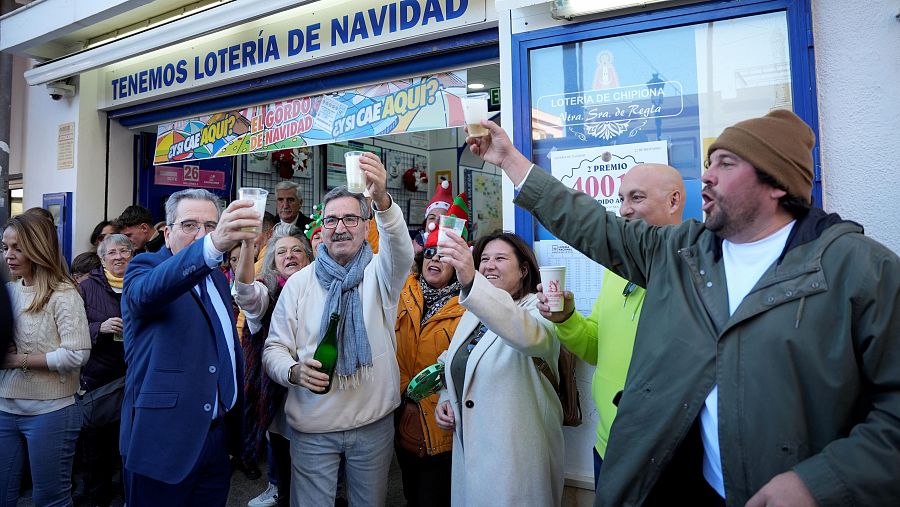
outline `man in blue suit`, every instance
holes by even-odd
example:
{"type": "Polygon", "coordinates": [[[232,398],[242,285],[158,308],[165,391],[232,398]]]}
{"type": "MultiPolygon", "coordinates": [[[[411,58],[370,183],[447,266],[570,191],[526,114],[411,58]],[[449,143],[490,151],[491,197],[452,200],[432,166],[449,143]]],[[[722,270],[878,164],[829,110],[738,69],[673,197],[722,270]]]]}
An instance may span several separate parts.
{"type": "Polygon", "coordinates": [[[188,189],[173,194],[166,202],[166,247],[157,252],[139,255],[131,262],[125,275],[122,302],[125,353],[128,366],[120,436],[127,504],[131,507],[150,506],[226,505],[230,481],[229,453],[238,456],[243,385],[243,360],[230,301],[227,280],[217,268],[224,254],[240,241],[255,238],[256,233],[241,231],[245,227],[261,227],[261,218],[249,201],[234,201],[221,215],[217,197],[204,189],[188,189]]]}

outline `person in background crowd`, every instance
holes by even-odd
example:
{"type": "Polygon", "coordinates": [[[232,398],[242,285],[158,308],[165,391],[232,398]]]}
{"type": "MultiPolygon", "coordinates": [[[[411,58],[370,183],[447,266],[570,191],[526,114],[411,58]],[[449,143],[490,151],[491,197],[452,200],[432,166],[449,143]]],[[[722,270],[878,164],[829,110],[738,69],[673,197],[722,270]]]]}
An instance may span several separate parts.
{"type": "MultiPolygon", "coordinates": [[[[559,340],[568,350],[595,367],[592,379],[592,397],[598,410],[597,439],[593,451],[595,489],[609,438],[609,431],[616,414],[615,398],[623,388],[634,345],[634,339],[644,300],[644,289],[606,269],[599,295],[595,301],[591,314],[586,318],[576,310],[573,292],[565,291],[564,310],[550,313],[544,293],[538,293],[538,307],[542,316],[555,323],[559,340]]],[[[660,226],[681,224],[684,205],[685,189],[681,174],[670,166],[659,164],[640,164],[630,169],[622,178],[619,193],[621,204],[619,215],[628,220],[643,220],[651,225],[660,226]]]]}
{"type": "MultiPolygon", "coordinates": [[[[262,271],[266,254],[267,243],[275,231],[276,226],[280,225],[277,218],[272,214],[264,211],[262,231],[254,242],[254,271],[257,277],[262,271]]],[[[232,288],[232,296],[234,296],[234,275],[236,268],[238,259],[242,251],[242,245],[238,244],[232,251],[230,255],[229,271],[226,275],[232,288]]],[[[250,480],[254,480],[259,477],[260,473],[254,462],[245,467],[245,463],[237,462],[236,465],[250,480]]],[[[236,328],[240,336],[245,326],[245,316],[238,306],[235,302],[236,322],[236,328]]]]}
{"type": "Polygon", "coordinates": [[[55,220],[53,214],[49,211],[44,208],[40,207],[33,207],[28,209],[23,213],[28,214],[33,214],[47,219],[55,226],[55,220]]]}
{"type": "Polygon", "coordinates": [[[220,267],[228,282],[230,287],[233,287],[235,279],[235,267],[237,264],[241,250],[241,244],[238,244],[231,249],[227,254],[223,256],[223,262],[220,267]]]}
{"type": "Polygon", "coordinates": [[[345,458],[348,497],[350,505],[385,505],[388,473],[393,453],[393,412],[399,404],[399,381],[393,325],[397,316],[397,302],[414,256],[401,210],[385,189],[387,173],[379,157],[366,152],[359,161],[367,179],[367,189],[374,201],[370,208],[363,197],[339,186],[324,197],[323,241],[313,265],[288,279],[273,314],[263,356],[264,369],[273,380],[289,388],[285,409],[289,429],[293,468],[291,500],[294,505],[334,505],[339,463],[345,458]],[[330,392],[321,395],[329,385],[329,376],[317,370],[323,365],[312,358],[334,312],[341,316],[338,328],[338,362],[330,392]],[[375,256],[368,244],[369,212],[374,208],[380,235],[380,252],[375,256]]]}
{"type": "Polygon", "coordinates": [[[520,190],[514,202],[531,212],[552,234],[624,277],[646,288],[645,303],[654,313],[639,323],[632,359],[601,473],[596,505],[669,505],[673,500],[692,505],[900,505],[900,373],[895,358],[900,357],[900,257],[864,235],[861,226],[811,207],[815,134],[795,113],[781,109],[730,126],[707,148],[708,168],[701,177],[705,224],[691,220],[677,226],[657,227],[616,217],[589,196],[566,187],[517,151],[501,128],[484,120],[491,135],[466,139],[473,153],[501,167],[520,190]]]}
{"type": "Polygon", "coordinates": [[[229,454],[240,455],[243,396],[243,361],[233,321],[228,284],[218,268],[224,254],[241,240],[254,240],[257,233],[243,228],[261,227],[262,216],[252,208],[252,200],[233,201],[220,216],[218,197],[204,189],[188,189],[171,194],[166,203],[166,248],[152,254],[135,256],[125,274],[122,307],[127,368],[119,447],[124,463],[126,500],[129,507],[154,506],[225,505],[230,484],[229,454]]]}
{"type": "Polygon", "coordinates": [[[472,253],[463,239],[451,231],[447,239],[437,242],[442,261],[454,267],[461,286],[460,304],[467,310],[459,322],[448,350],[441,358],[445,365],[445,386],[435,413],[438,426],[454,431],[451,500],[456,507],[486,503],[513,506],[558,506],[562,502],[564,461],[564,445],[562,431],[562,406],[557,394],[559,346],[552,323],[540,316],[536,307],[539,270],[533,252],[521,238],[513,233],[497,232],[479,239],[472,253]]]}
{"type": "MultiPolygon", "coordinates": [[[[459,303],[460,284],[452,265],[441,262],[441,256],[436,253],[438,233],[436,229],[429,234],[424,251],[415,255],[416,270],[408,277],[401,294],[395,331],[397,342],[397,357],[400,373],[401,406],[395,418],[398,423],[395,436],[395,449],[402,476],[404,496],[409,507],[450,505],[452,432],[439,428],[433,416],[440,397],[435,394],[416,403],[404,395],[410,382],[423,369],[438,362],[438,357],[445,351],[465,310],[459,303]]],[[[458,198],[462,205],[454,204],[447,213],[462,218],[469,218],[463,194],[458,198]]]]}
{"type": "Polygon", "coordinates": [[[149,209],[139,205],[131,205],[126,208],[120,216],[116,219],[115,224],[123,234],[131,240],[134,245],[134,251],[135,255],[145,252],[158,252],[165,244],[165,240],[164,235],[155,229],[152,214],[149,209]]]}
{"type": "Polygon", "coordinates": [[[421,230],[413,237],[414,247],[416,254],[424,248],[424,244],[432,230],[438,229],[440,216],[445,215],[452,204],[453,200],[453,196],[450,182],[446,180],[442,180],[437,184],[435,192],[425,211],[425,215],[422,223],[421,230]]]}
{"type": "Polygon", "coordinates": [[[310,242],[313,255],[316,256],[318,247],[322,242],[322,212],[323,206],[321,203],[313,206],[313,214],[310,216],[311,222],[305,226],[305,230],[304,233],[310,242]]]}
{"type": "Polygon", "coordinates": [[[164,234],[166,225],[166,224],[165,220],[157,222],[154,226],[154,230],[155,228],[159,234],[164,234]]]}
{"type": "Polygon", "coordinates": [[[101,258],[93,251],[78,254],[73,260],[71,266],[71,274],[76,284],[80,284],[85,279],[90,276],[90,273],[101,266],[101,258]]]}
{"type": "Polygon", "coordinates": [[[0,506],[16,506],[24,461],[27,453],[33,484],[33,503],[42,506],[71,506],[71,476],[75,449],[81,421],[80,411],[74,404],[74,396],[79,384],[79,371],[89,358],[91,344],[83,301],[62,260],[55,228],[48,219],[26,212],[9,220],[3,233],[2,249],[14,281],[6,284],[12,296],[16,321],[15,346],[4,350],[0,371],[0,506]]]}
{"type": "Polygon", "coordinates": [[[280,219],[281,223],[293,225],[301,230],[310,222],[310,218],[301,212],[301,207],[303,202],[300,185],[293,181],[285,180],[278,183],[275,188],[276,192],[276,202],[277,212],[280,219]]]}
{"type": "MultiPolygon", "coordinates": [[[[98,253],[103,265],[90,272],[89,277],[79,284],[84,303],[92,345],[90,358],[81,372],[81,387],[87,394],[115,382],[123,389],[126,367],[123,342],[123,325],[120,306],[124,275],[133,253],[133,245],[127,237],[121,234],[111,234],[98,244],[98,253]]],[[[81,452],[83,460],[85,491],[91,506],[109,506],[114,496],[112,481],[114,474],[121,466],[118,444],[120,404],[112,421],[88,421],[86,416],[81,432],[81,452]]]]}
{"type": "Polygon", "coordinates": [[[267,446],[266,434],[268,430],[269,454],[269,484],[266,490],[248,503],[248,507],[263,507],[276,504],[285,506],[289,505],[290,493],[290,445],[284,435],[286,431],[283,406],[287,390],[271,380],[262,370],[262,353],[271,318],[283,286],[292,275],[307,266],[314,258],[307,238],[295,226],[279,226],[274,236],[270,239],[262,273],[255,279],[251,245],[243,243],[240,260],[234,265],[237,277],[234,293],[235,300],[244,312],[248,322],[241,333],[245,362],[245,399],[256,401],[245,406],[245,440],[243,458],[244,463],[255,462],[258,456],[267,446]]]}
{"type": "MultiPolygon", "coordinates": [[[[255,243],[256,251],[254,269],[256,277],[260,275],[264,267],[264,260],[266,255],[268,243],[275,231],[274,230],[279,221],[277,217],[270,212],[266,211],[263,216],[263,224],[261,234],[257,236],[255,243]]],[[[238,326],[239,331],[242,326],[238,326]]]]}
{"type": "Polygon", "coordinates": [[[95,227],[90,236],[90,241],[92,248],[95,252],[97,248],[106,236],[119,232],[114,223],[106,220],[105,220],[98,223],[95,227]]]}

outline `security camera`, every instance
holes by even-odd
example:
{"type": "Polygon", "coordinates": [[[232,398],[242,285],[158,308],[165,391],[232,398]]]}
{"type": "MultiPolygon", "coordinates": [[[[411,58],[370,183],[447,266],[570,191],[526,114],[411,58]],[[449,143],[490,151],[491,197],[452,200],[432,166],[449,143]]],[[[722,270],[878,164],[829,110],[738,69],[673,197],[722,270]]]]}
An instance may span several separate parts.
{"type": "Polygon", "coordinates": [[[74,85],[68,84],[62,81],[57,81],[46,85],[48,93],[53,101],[58,101],[65,97],[65,98],[74,97],[76,89],[74,85]]]}

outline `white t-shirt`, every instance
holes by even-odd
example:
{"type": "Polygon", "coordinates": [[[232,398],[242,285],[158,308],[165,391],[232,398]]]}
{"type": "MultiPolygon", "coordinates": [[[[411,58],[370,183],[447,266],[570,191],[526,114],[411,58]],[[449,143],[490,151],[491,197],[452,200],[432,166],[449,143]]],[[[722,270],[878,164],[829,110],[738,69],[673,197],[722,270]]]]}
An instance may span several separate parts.
{"type": "MultiPolygon", "coordinates": [[[[783,251],[795,221],[791,221],[781,229],[766,238],[753,243],[737,244],[724,239],[722,246],[730,315],[733,315],[744,298],[755,285],[766,270],[776,261],[783,251]]],[[[707,397],[700,414],[701,422],[701,435],[704,449],[703,474],[707,482],[725,499],[725,493],[718,434],[717,403],[717,385],[715,385],[707,397]]]]}

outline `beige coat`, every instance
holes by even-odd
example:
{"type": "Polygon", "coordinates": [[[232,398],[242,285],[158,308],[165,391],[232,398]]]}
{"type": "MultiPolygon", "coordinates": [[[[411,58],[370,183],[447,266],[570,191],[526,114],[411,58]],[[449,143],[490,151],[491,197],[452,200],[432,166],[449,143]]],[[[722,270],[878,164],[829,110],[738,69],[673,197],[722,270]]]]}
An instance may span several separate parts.
{"type": "Polygon", "coordinates": [[[556,376],[559,347],[552,324],[541,317],[536,308],[537,298],[532,293],[516,303],[506,291],[495,287],[481,274],[477,274],[470,292],[461,295],[460,302],[468,311],[462,317],[449,348],[442,358],[449,365],[462,344],[483,321],[490,329],[473,350],[467,363],[462,401],[456,398],[456,388],[448,368],[446,390],[441,393],[441,401],[450,400],[457,424],[454,434],[451,497],[453,506],[559,506],[562,498],[564,473],[564,448],[561,404],[550,383],[534,364],[532,356],[540,357],[549,363],[556,376]]]}
{"type": "Polygon", "coordinates": [[[289,388],[285,409],[288,423],[294,430],[307,433],[320,433],[350,430],[379,420],[392,412],[400,403],[399,377],[394,330],[397,314],[397,304],[413,258],[412,247],[400,208],[395,203],[385,211],[376,213],[376,222],[380,230],[380,249],[365,269],[359,292],[373,361],[371,376],[363,379],[357,388],[340,389],[336,386],[323,396],[288,382],[289,368],[300,360],[313,357],[320,338],[320,326],[326,293],[315,277],[315,262],[290,277],[283,289],[273,314],[263,354],[263,365],[266,372],[273,380],[289,388]]]}

